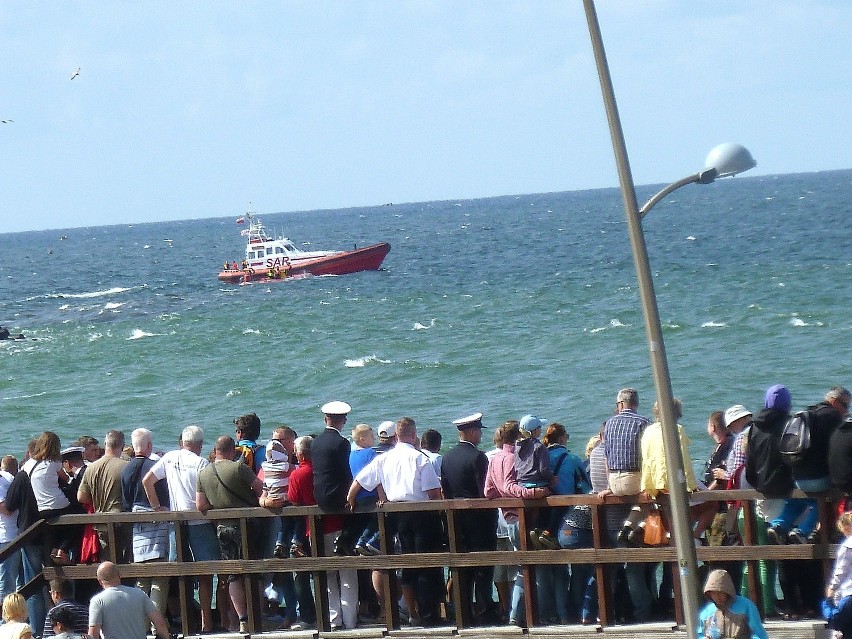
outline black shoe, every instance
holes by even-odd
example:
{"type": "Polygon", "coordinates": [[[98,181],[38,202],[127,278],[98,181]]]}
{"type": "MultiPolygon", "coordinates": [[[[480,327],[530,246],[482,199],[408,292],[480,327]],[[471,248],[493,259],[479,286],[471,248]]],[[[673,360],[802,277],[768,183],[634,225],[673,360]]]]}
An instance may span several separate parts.
{"type": "Polygon", "coordinates": [[[633,530],[631,526],[624,525],[617,535],[617,541],[623,543],[628,543],[630,534],[633,530]]]}
{"type": "Polygon", "coordinates": [[[627,538],[627,543],[635,547],[642,547],[644,544],[644,527],[640,527],[630,531],[627,538]]]}
{"type": "Polygon", "coordinates": [[[766,531],[767,543],[771,545],[786,545],[788,533],[779,527],[770,526],[766,531]]]}
{"type": "Polygon", "coordinates": [[[802,532],[797,529],[794,529],[788,534],[787,539],[788,544],[805,544],[809,543],[807,538],[802,532]]]}

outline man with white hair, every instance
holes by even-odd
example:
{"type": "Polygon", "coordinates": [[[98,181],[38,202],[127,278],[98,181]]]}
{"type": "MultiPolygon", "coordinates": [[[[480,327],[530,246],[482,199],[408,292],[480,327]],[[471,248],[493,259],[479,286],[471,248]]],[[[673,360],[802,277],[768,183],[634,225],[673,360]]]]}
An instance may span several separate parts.
{"type": "MultiPolygon", "coordinates": [[[[160,458],[141,480],[152,510],[197,511],[196,500],[198,474],[210,463],[200,455],[203,445],[204,432],[200,427],[193,425],[185,428],[182,433],[180,449],[168,452],[160,458]],[[166,478],[169,498],[169,506],[161,503],[156,491],[156,483],[166,478]]],[[[192,561],[214,561],[220,558],[218,542],[213,524],[205,520],[192,520],[187,523],[187,536],[190,557],[192,561]]],[[[212,605],[212,575],[198,577],[202,632],[210,632],[213,628],[212,605]]],[[[170,560],[177,559],[177,549],[172,548],[170,552],[170,560]]]]}
{"type": "MultiPolygon", "coordinates": [[[[125,466],[121,476],[122,505],[125,512],[150,512],[152,509],[141,480],[155,464],[156,460],[151,458],[153,450],[152,432],[145,428],[137,428],[130,434],[135,457],[125,466]]],[[[132,531],[132,558],[134,563],[164,561],[168,559],[169,551],[169,537],[168,522],[140,522],[133,522],[132,531]]],[[[160,612],[165,616],[168,598],[169,577],[140,578],[137,579],[136,585],[150,596],[160,612]]],[[[158,482],[154,487],[161,505],[169,505],[168,490],[164,482],[158,482]]]]}

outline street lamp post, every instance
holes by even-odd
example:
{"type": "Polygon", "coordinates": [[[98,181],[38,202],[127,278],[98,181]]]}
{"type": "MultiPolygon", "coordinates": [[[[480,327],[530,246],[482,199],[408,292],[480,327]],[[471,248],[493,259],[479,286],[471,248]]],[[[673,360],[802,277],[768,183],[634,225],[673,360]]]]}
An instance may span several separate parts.
{"type": "Polygon", "coordinates": [[[601,86],[618,171],[649,347],[650,357],[660,414],[672,518],[672,537],[676,550],[681,597],[687,635],[691,639],[697,639],[698,602],[697,561],[692,532],[684,467],[674,410],[673,396],[661,325],[641,220],[659,201],[678,188],[693,183],[707,184],[719,177],[734,175],[757,165],[745,147],[733,144],[723,144],[713,149],[707,157],[707,169],[673,183],[652,197],[640,210],[638,206],[624,138],[593,0],[584,0],[584,7],[601,86]]]}

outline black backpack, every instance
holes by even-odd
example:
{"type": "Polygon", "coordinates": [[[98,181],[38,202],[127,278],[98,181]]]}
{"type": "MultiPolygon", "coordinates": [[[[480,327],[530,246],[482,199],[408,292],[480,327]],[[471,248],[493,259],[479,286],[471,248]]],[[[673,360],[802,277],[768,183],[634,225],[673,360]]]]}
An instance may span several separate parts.
{"type": "Polygon", "coordinates": [[[792,469],[784,462],[778,446],[780,439],[780,428],[774,432],[758,428],[754,423],[749,430],[747,444],[747,451],[745,469],[746,480],[753,488],[767,497],[786,497],[793,488],[792,469]]]}
{"type": "Polygon", "coordinates": [[[7,491],[5,502],[7,510],[11,512],[17,512],[17,521],[19,532],[23,532],[40,518],[36,499],[31,484],[29,474],[22,470],[16,474],[7,491]]]}
{"type": "Polygon", "coordinates": [[[809,411],[800,411],[787,420],[782,431],[778,446],[782,460],[791,467],[796,467],[803,461],[811,444],[811,421],[809,411]]]}

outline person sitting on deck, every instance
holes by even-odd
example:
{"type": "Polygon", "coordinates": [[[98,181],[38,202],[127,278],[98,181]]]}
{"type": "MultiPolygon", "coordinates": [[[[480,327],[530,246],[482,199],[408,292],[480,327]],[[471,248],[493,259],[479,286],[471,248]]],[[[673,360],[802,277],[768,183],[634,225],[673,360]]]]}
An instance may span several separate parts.
{"type": "Polygon", "coordinates": [[[732,579],[726,570],[717,569],[710,572],[704,586],[703,592],[710,600],[700,611],[696,635],[710,639],[769,639],[762,623],[757,607],[750,599],[737,595],[732,579]]]}

